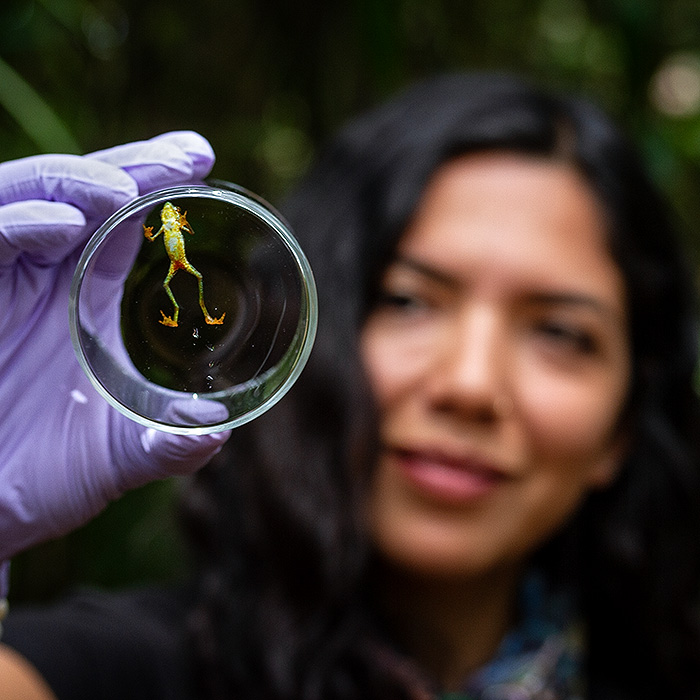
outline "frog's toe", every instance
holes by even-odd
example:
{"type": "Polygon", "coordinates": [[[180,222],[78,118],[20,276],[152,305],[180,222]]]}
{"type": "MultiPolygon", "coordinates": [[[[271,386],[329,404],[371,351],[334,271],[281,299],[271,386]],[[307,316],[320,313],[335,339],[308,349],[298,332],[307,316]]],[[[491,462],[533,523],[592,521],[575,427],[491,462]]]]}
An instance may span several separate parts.
{"type": "Polygon", "coordinates": [[[163,312],[161,310],[162,319],[158,320],[161,324],[169,327],[177,327],[178,325],[177,321],[168,316],[163,312]]]}
{"type": "Polygon", "coordinates": [[[205,317],[205,322],[209,325],[219,325],[223,324],[224,319],[227,313],[223,313],[221,317],[217,318],[211,317],[213,316],[207,315],[205,317]]]}

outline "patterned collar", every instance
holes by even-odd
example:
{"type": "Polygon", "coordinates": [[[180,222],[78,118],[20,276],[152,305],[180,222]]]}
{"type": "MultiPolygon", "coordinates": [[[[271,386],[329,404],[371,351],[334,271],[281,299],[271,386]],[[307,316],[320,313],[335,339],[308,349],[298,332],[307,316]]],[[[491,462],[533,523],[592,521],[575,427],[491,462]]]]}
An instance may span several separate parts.
{"type": "Polygon", "coordinates": [[[583,625],[576,620],[573,596],[553,593],[547,590],[543,577],[537,574],[527,576],[521,589],[519,622],[505,637],[493,659],[485,666],[468,677],[458,692],[438,692],[412,662],[393,653],[384,654],[392,671],[413,689],[413,697],[417,700],[582,700],[585,696],[583,665],[585,653],[585,637],[583,625]]]}
{"type": "MultiPolygon", "coordinates": [[[[450,699],[467,698],[477,700],[580,700],[584,695],[583,681],[584,639],[583,625],[576,621],[572,596],[548,592],[541,575],[533,574],[526,578],[522,588],[520,622],[504,639],[494,659],[466,680],[461,692],[450,699]]],[[[441,695],[442,700],[446,700],[451,695],[441,695]]]]}

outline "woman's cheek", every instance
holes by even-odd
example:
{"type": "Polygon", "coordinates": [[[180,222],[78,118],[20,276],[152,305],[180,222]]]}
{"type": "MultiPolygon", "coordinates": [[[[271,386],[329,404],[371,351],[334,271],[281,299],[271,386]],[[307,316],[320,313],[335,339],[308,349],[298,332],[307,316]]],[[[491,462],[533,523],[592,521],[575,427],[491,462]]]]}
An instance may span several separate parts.
{"type": "Polygon", "coordinates": [[[623,403],[626,383],[619,376],[607,375],[592,382],[590,377],[563,377],[554,373],[522,372],[515,402],[520,408],[533,448],[555,455],[575,457],[595,456],[596,452],[606,449],[613,437],[623,403]]]}
{"type": "Polygon", "coordinates": [[[418,328],[387,328],[385,323],[370,320],[362,333],[360,344],[362,360],[376,398],[381,403],[389,402],[413,386],[425,372],[431,356],[431,348],[434,342],[429,333],[420,333],[418,328]]]}

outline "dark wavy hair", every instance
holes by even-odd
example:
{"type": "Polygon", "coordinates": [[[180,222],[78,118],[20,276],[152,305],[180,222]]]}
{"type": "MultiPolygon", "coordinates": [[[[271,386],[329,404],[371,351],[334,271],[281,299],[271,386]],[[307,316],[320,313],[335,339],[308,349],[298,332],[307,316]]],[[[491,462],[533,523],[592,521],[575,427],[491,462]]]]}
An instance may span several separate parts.
{"type": "Polygon", "coordinates": [[[567,161],[582,173],[606,210],[610,250],[625,278],[631,322],[633,381],[622,420],[629,442],[628,456],[616,483],[604,492],[590,496],[568,526],[537,554],[547,576],[558,585],[576,585],[588,628],[587,680],[590,698],[696,698],[700,696],[700,638],[696,597],[700,588],[700,529],[699,410],[693,384],[697,355],[695,292],[688,257],[679,249],[669,212],[632,148],[607,117],[587,101],[549,92],[507,74],[446,75],[420,84],[348,125],[329,145],[283,208],[315,270],[320,299],[320,328],[308,366],[291,392],[272,411],[236,431],[224,453],[195,479],[184,505],[197,563],[196,600],[190,619],[204,693],[207,697],[276,700],[381,700],[415,697],[376,652],[377,631],[367,584],[371,556],[360,511],[376,453],[376,414],[358,356],[358,335],[374,297],[378,279],[415,209],[429,176],[441,163],[465,152],[500,149],[567,161]]]}

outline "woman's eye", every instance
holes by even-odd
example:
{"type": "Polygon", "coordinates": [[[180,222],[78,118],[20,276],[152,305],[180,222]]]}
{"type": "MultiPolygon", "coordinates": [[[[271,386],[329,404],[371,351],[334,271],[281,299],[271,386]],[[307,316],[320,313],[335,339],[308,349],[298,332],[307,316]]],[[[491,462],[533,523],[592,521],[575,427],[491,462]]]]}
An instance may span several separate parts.
{"type": "Polygon", "coordinates": [[[593,354],[597,349],[597,343],[594,335],[587,330],[574,325],[557,322],[553,322],[546,321],[538,324],[536,330],[549,342],[564,349],[572,350],[585,355],[593,354]]]}
{"type": "Polygon", "coordinates": [[[428,304],[416,294],[397,292],[383,291],[379,293],[378,302],[378,306],[400,310],[409,311],[414,311],[426,308],[428,304]]]}

